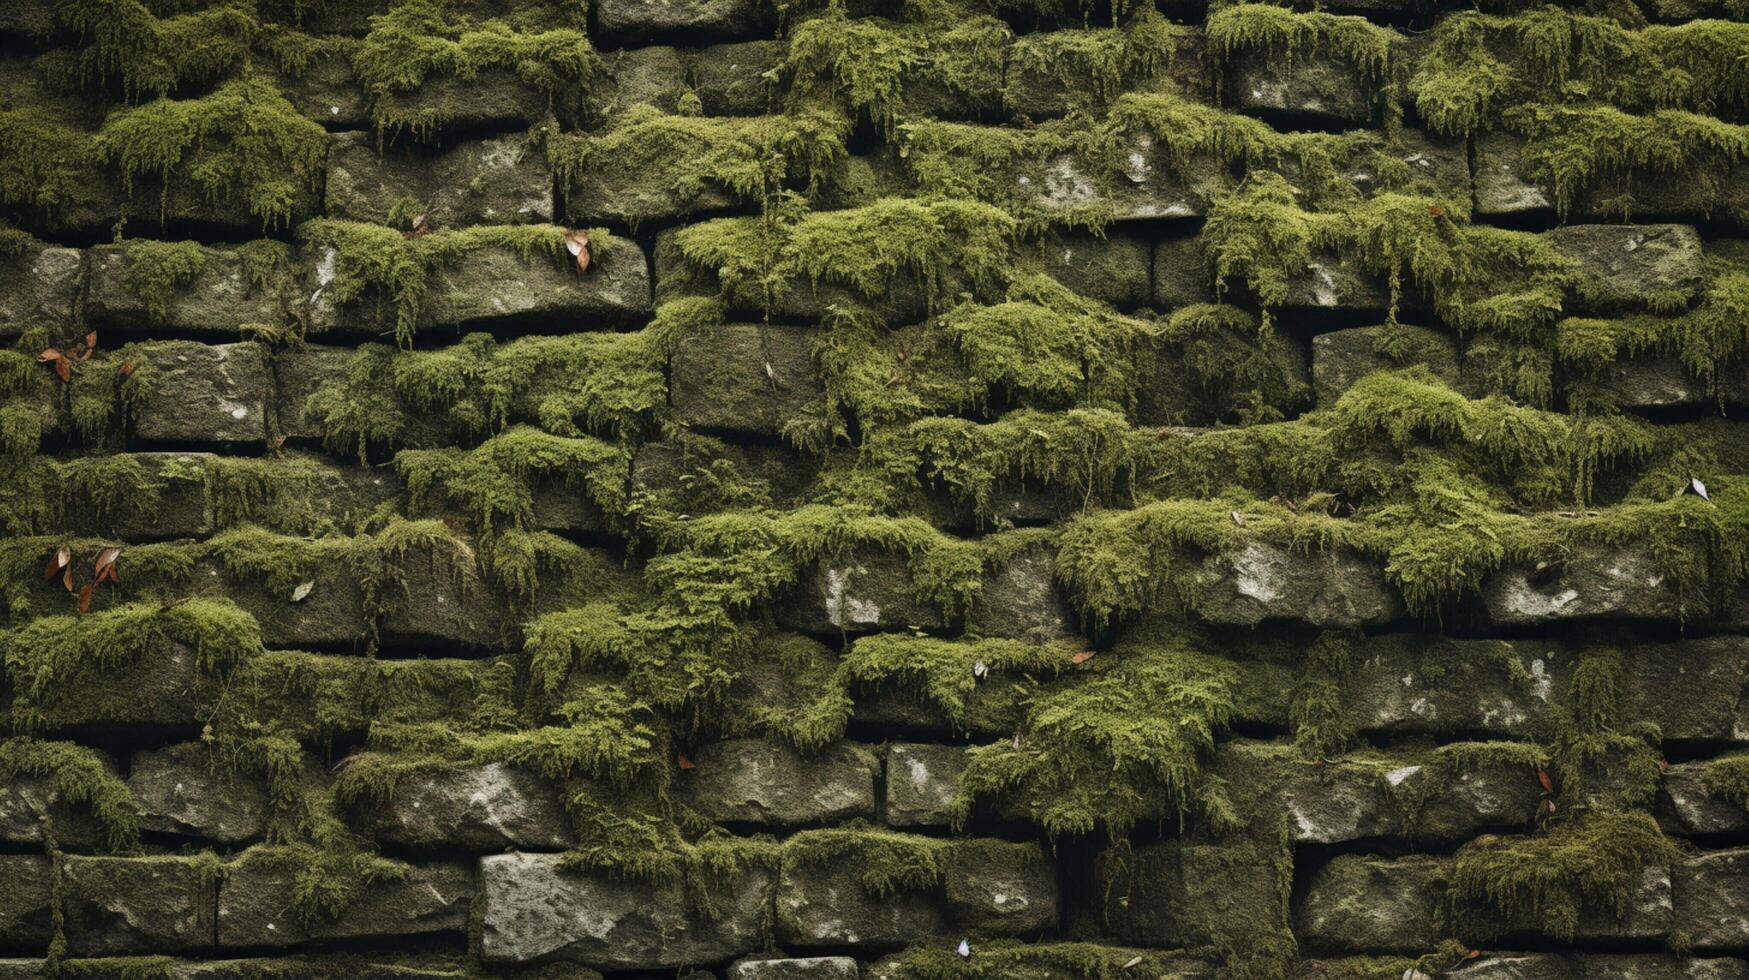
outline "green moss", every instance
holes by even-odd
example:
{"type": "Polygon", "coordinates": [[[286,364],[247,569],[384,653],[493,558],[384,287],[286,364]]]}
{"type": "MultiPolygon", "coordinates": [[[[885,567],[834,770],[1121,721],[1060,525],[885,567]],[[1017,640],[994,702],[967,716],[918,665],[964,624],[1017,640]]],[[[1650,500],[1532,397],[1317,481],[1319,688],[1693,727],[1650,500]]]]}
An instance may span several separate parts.
{"type": "Polygon", "coordinates": [[[125,851],[137,846],[140,811],[124,780],[109,768],[95,751],[72,742],[46,741],[25,737],[0,740],[0,771],[12,779],[31,777],[52,779],[61,798],[69,804],[87,808],[104,832],[109,850],[125,851]]]}
{"type": "Polygon", "coordinates": [[[117,80],[130,100],[145,96],[163,97],[175,90],[219,78],[245,62],[261,27],[254,14],[254,3],[231,0],[202,4],[156,4],[132,0],[72,0],[58,5],[57,15],[81,37],[82,47],[68,55],[60,70],[78,82],[117,80]]]}
{"type": "Polygon", "coordinates": [[[943,881],[945,855],[953,843],[937,838],[853,826],[843,828],[803,831],[788,838],[783,845],[783,861],[802,867],[833,865],[851,868],[861,886],[873,897],[886,897],[901,892],[929,891],[940,887],[943,881]]]}
{"type": "Polygon", "coordinates": [[[483,73],[504,73],[547,98],[552,107],[575,117],[600,66],[599,61],[580,23],[517,26],[499,19],[478,20],[467,15],[461,5],[451,0],[402,0],[384,13],[371,17],[371,30],[357,50],[352,67],[370,97],[376,127],[387,137],[407,129],[420,139],[429,139],[451,119],[445,100],[419,96],[422,87],[439,79],[469,85],[483,73]]]}
{"type": "Polygon", "coordinates": [[[863,687],[907,693],[940,713],[957,729],[966,730],[972,701],[983,672],[993,670],[1049,680],[1068,667],[1075,649],[1073,643],[1036,644],[1004,639],[948,640],[916,635],[880,634],[857,639],[842,658],[842,670],[849,683],[863,687]]]}
{"type": "Polygon", "coordinates": [[[197,242],[189,241],[175,242],[135,240],[125,244],[123,253],[124,271],[123,279],[129,289],[143,301],[150,316],[160,322],[167,320],[169,303],[177,292],[190,284],[204,272],[208,250],[197,242]]]}
{"type": "Polygon", "coordinates": [[[1356,738],[1355,728],[1343,706],[1353,668],[1352,637],[1326,630],[1306,650],[1301,677],[1293,697],[1290,712],[1296,750],[1305,758],[1326,759],[1341,753],[1356,738]]]}
{"type": "Polygon", "coordinates": [[[291,223],[320,184],[328,141],[321,127],[299,115],[273,84],[260,76],[247,76],[221,85],[207,96],[182,100],[164,98],[110,114],[96,140],[96,154],[119,168],[130,197],[140,176],[161,181],[160,213],[167,217],[173,196],[185,192],[199,197],[206,208],[236,208],[260,219],[264,228],[291,223]]]}
{"type": "Polygon", "coordinates": [[[561,184],[575,192],[583,186],[654,187],[682,201],[692,201],[709,191],[720,188],[744,201],[758,202],[788,186],[813,188],[831,165],[843,157],[850,124],[841,115],[803,107],[782,115],[745,118],[670,115],[641,104],[616,119],[601,132],[555,134],[547,140],[548,155],[561,184]]]}
{"type": "Polygon", "coordinates": [[[533,481],[550,480],[570,490],[579,492],[606,515],[619,515],[624,509],[630,458],[623,449],[593,438],[556,436],[520,425],[495,436],[473,450],[407,450],[397,455],[396,461],[415,509],[435,490],[464,507],[478,532],[489,536],[496,526],[522,528],[534,518],[533,481]]]}
{"type": "Polygon", "coordinates": [[[193,599],[172,604],[135,603],[84,616],[51,616],[35,619],[0,636],[0,648],[12,694],[9,712],[14,726],[27,731],[43,721],[45,708],[83,675],[112,671],[132,663],[171,640],[190,648],[197,671],[213,673],[229,672],[261,650],[260,634],[253,619],[228,601],[193,599]]]}
{"type": "Polygon", "coordinates": [[[1190,819],[1204,814],[1210,789],[1203,780],[1202,759],[1239,704],[1241,682],[1234,664],[1205,654],[1187,640],[1148,637],[1124,641],[1114,652],[1090,659],[1072,679],[1027,693],[1024,719],[1014,741],[972,748],[955,807],[962,820],[978,797],[1002,797],[1017,805],[1053,836],[1102,828],[1119,837],[1140,820],[1190,819]]]}
{"type": "MultiPolygon", "coordinates": [[[[938,943],[913,946],[881,962],[883,970],[908,980],[1043,980],[1063,975],[1091,980],[1124,980],[1136,976],[1169,976],[1186,964],[1174,954],[1136,948],[1103,945],[1090,942],[1049,942],[1027,943],[1012,939],[991,939],[973,943],[973,957],[961,958],[950,945],[938,943]]],[[[1378,980],[1400,980],[1401,968],[1395,975],[1378,980]]]]}
{"type": "Polygon", "coordinates": [[[960,103],[983,105],[994,102],[1001,88],[1004,56],[1012,37],[1010,29],[996,17],[965,11],[937,10],[934,17],[905,22],[876,17],[849,17],[836,7],[824,15],[802,20],[791,27],[788,51],[780,69],[790,82],[788,89],[792,102],[804,105],[815,99],[838,100],[853,112],[866,113],[883,132],[891,132],[897,123],[917,110],[909,104],[914,98],[944,94],[960,103]]]}
{"type": "Polygon", "coordinates": [[[1544,835],[1506,837],[1484,835],[1464,845],[1456,855],[1451,888],[1455,911],[1460,921],[1477,914],[1498,915],[1507,930],[1531,929],[1560,940],[1572,940],[1582,910],[1595,909],[1622,915],[1630,892],[1644,868],[1671,863],[1679,856],[1675,846],[1661,833],[1652,817],[1642,813],[1600,812],[1567,822],[1544,835]]]}
{"type": "Polygon", "coordinates": [[[158,512],[161,483],[151,475],[137,457],[130,453],[71,460],[59,467],[65,503],[62,512],[88,514],[100,523],[122,520],[149,520],[158,512]]]}

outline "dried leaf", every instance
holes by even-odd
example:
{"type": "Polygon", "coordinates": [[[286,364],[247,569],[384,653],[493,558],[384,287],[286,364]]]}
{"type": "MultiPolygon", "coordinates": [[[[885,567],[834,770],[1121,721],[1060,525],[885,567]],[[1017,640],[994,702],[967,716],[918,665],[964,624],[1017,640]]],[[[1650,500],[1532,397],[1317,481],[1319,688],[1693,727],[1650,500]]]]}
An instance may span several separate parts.
{"type": "Polygon", "coordinates": [[[62,576],[62,583],[66,591],[70,594],[74,592],[74,586],[73,571],[70,563],[65,569],[62,576]]]}
{"type": "Polygon", "coordinates": [[[1537,774],[1538,780],[1542,788],[1545,793],[1552,793],[1554,789],[1550,775],[1546,770],[1539,769],[1537,774]]]}
{"type": "Polygon", "coordinates": [[[1095,656],[1095,651],[1089,650],[1086,650],[1075,653],[1071,658],[1072,664],[1080,664],[1085,662],[1095,656]]]}
{"type": "Polygon", "coordinates": [[[118,368],[118,375],[125,378],[131,375],[135,368],[134,362],[130,360],[122,363],[118,368]]]}
{"type": "Polygon", "coordinates": [[[85,348],[79,360],[88,360],[95,351],[97,343],[97,331],[93,330],[86,335],[85,342],[85,348]]]}
{"type": "Polygon", "coordinates": [[[294,603],[302,602],[311,592],[315,584],[314,580],[306,580],[295,587],[291,594],[290,601],[294,603]]]}
{"type": "Polygon", "coordinates": [[[1139,955],[1133,957],[1122,965],[1121,969],[1131,969],[1138,965],[1143,961],[1143,957],[1139,955]]]}
{"type": "Polygon", "coordinates": [[[57,375],[63,383],[70,382],[71,370],[71,362],[63,357],[54,362],[55,371],[57,375]]]}
{"type": "Polygon", "coordinates": [[[119,582],[115,565],[121,551],[121,547],[109,547],[102,550],[97,557],[94,566],[94,582],[100,584],[106,580],[119,582]]]}
{"type": "Polygon", "coordinates": [[[590,240],[588,234],[582,230],[572,230],[565,235],[565,244],[568,251],[574,258],[579,272],[586,272],[591,265],[590,240]]]}
{"type": "Polygon", "coordinates": [[[1690,486],[1694,493],[1705,500],[1710,500],[1706,485],[1699,478],[1692,478],[1690,486]]]}
{"type": "Polygon", "coordinates": [[[273,444],[275,449],[282,448],[287,439],[287,434],[279,434],[275,439],[273,444]]]}
{"type": "Polygon", "coordinates": [[[93,584],[87,583],[80,591],[78,595],[78,610],[81,615],[87,613],[90,607],[93,596],[94,588],[93,584]]]}
{"type": "Polygon", "coordinates": [[[1470,961],[1478,958],[1484,954],[1479,950],[1470,950],[1462,957],[1463,961],[1470,961]]]}
{"type": "Polygon", "coordinates": [[[989,669],[986,663],[982,660],[978,660],[973,663],[972,671],[975,679],[983,679],[987,674],[989,669]]]}
{"type": "Polygon", "coordinates": [[[38,354],[37,359],[38,363],[47,363],[57,361],[65,357],[58,349],[52,348],[48,348],[38,354]]]}
{"type": "Polygon", "coordinates": [[[44,570],[43,580],[48,581],[52,579],[70,566],[71,558],[70,548],[61,547],[51,556],[44,570]]]}
{"type": "Polygon", "coordinates": [[[683,753],[677,753],[677,764],[679,769],[686,770],[691,770],[696,768],[695,764],[683,753]]]}
{"type": "Polygon", "coordinates": [[[1445,216],[1446,212],[1442,206],[1436,205],[1429,205],[1426,210],[1430,216],[1437,217],[1445,216]]]}
{"type": "Polygon", "coordinates": [[[963,958],[969,958],[971,954],[971,948],[967,940],[962,939],[958,945],[956,951],[959,956],[963,958]]]}

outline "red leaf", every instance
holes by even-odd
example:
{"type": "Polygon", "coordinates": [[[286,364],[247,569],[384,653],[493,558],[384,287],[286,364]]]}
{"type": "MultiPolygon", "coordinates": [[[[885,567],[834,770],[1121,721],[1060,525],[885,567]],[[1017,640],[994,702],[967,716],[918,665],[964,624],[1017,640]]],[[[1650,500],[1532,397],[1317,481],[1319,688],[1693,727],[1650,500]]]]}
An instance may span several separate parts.
{"type": "Polygon", "coordinates": [[[274,448],[277,449],[282,448],[287,439],[287,434],[279,434],[274,441],[274,448]]]}
{"type": "Polygon", "coordinates": [[[70,565],[71,558],[70,549],[63,547],[58,549],[50,558],[44,570],[43,580],[47,581],[52,579],[70,565]]]}
{"type": "Polygon", "coordinates": [[[60,360],[64,356],[58,349],[52,348],[48,348],[38,354],[37,359],[39,363],[46,363],[60,360]]]}
{"type": "Polygon", "coordinates": [[[679,769],[686,770],[690,770],[696,768],[694,763],[683,753],[677,753],[677,764],[679,769]]]}
{"type": "Polygon", "coordinates": [[[101,583],[106,580],[119,582],[115,566],[116,561],[122,549],[118,547],[109,547],[102,550],[97,557],[95,563],[95,583],[101,583]]]}
{"type": "Polygon", "coordinates": [[[1434,217],[1441,217],[1445,215],[1445,210],[1442,206],[1436,205],[1428,205],[1427,210],[1428,214],[1434,217]]]}
{"type": "Polygon", "coordinates": [[[63,357],[55,361],[55,369],[56,373],[63,382],[70,382],[71,368],[71,362],[63,357]]]}
{"type": "Polygon", "coordinates": [[[1470,961],[1478,958],[1484,954],[1479,950],[1469,950],[1463,957],[1463,961],[1470,961]]]}
{"type": "Polygon", "coordinates": [[[97,331],[93,330],[86,335],[85,342],[85,349],[80,359],[85,360],[89,359],[92,354],[95,350],[97,343],[97,331]]]}
{"type": "Polygon", "coordinates": [[[82,615],[88,611],[92,601],[94,586],[88,583],[79,591],[78,607],[79,613],[82,615]]]}
{"type": "Polygon", "coordinates": [[[1095,656],[1095,651],[1086,650],[1075,653],[1071,658],[1072,664],[1080,664],[1085,662],[1095,656]]]}
{"type": "Polygon", "coordinates": [[[65,569],[62,578],[62,582],[66,590],[70,593],[74,592],[73,573],[70,563],[65,569]]]}
{"type": "Polygon", "coordinates": [[[1539,769],[1537,774],[1539,782],[1545,793],[1553,793],[1552,779],[1546,770],[1539,769]]]}
{"type": "Polygon", "coordinates": [[[130,376],[133,372],[135,368],[134,362],[130,360],[122,363],[118,368],[118,374],[124,378],[130,376]]]}

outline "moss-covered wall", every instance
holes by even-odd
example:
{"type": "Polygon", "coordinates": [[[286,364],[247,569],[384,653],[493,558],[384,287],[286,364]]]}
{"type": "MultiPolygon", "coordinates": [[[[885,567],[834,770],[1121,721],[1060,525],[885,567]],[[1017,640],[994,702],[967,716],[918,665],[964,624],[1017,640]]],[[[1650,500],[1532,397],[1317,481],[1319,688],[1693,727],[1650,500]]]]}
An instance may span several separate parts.
{"type": "Polygon", "coordinates": [[[0,28],[0,978],[715,977],[736,980],[1007,978],[1749,978],[1749,427],[1749,7],[1741,0],[1605,0],[1551,7],[1505,0],[1334,0],[1325,10],[1249,3],[1008,0],[6,0],[0,28]]]}

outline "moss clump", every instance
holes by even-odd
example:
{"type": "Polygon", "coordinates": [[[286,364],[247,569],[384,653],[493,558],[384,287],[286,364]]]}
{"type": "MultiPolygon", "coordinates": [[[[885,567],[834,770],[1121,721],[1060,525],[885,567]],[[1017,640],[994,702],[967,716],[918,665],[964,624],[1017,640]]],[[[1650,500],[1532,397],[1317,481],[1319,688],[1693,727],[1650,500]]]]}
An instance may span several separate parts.
{"type": "Polygon", "coordinates": [[[805,867],[831,865],[852,868],[859,883],[872,897],[884,897],[907,891],[928,891],[940,887],[943,881],[945,855],[954,844],[941,839],[852,826],[843,828],[799,832],[784,842],[782,853],[784,862],[805,867]]]}
{"type": "Polygon", "coordinates": [[[665,368],[669,344],[659,326],[632,334],[582,333],[550,337],[528,337],[501,344],[487,334],[469,334],[458,344],[434,351],[399,351],[369,343],[356,352],[343,379],[323,385],[307,402],[307,415],[320,423],[329,448],[364,458],[372,451],[456,440],[471,444],[510,425],[513,419],[533,421],[552,436],[579,439],[592,432],[628,444],[643,434],[667,399],[665,368]]]}
{"type": "Polygon", "coordinates": [[[1630,892],[1644,868],[1673,862],[1679,854],[1650,816],[1640,813],[1600,812],[1566,822],[1546,834],[1517,837],[1485,835],[1465,844],[1456,854],[1452,886],[1454,911],[1461,921],[1482,911],[1499,917],[1507,932],[1528,928],[1560,940],[1572,940],[1583,910],[1603,910],[1622,915],[1630,892]]]}
{"type": "Polygon", "coordinates": [[[1117,650],[1087,662],[1071,679],[1029,691],[1024,697],[1025,716],[1014,741],[972,748],[954,808],[962,820],[979,796],[1002,797],[1025,808],[1031,818],[1052,834],[1088,832],[1100,827],[1119,837],[1139,820],[1199,817],[1211,812],[1211,791],[1203,780],[1202,759],[1239,704],[1242,683],[1234,664],[1201,652],[1190,641],[1151,639],[1124,642],[1117,650]]]}
{"type": "Polygon", "coordinates": [[[385,13],[371,17],[371,30],[355,52],[354,71],[369,95],[377,129],[387,137],[405,130],[424,140],[435,134],[451,117],[444,100],[418,97],[419,89],[437,78],[472,84],[482,73],[503,72],[548,99],[550,106],[576,117],[600,63],[580,23],[531,26],[526,31],[500,19],[477,20],[465,15],[454,0],[402,0],[385,13]]]}
{"type": "Polygon", "coordinates": [[[108,847],[114,851],[125,851],[137,846],[140,812],[124,780],[110,769],[95,751],[71,742],[41,740],[25,737],[0,740],[0,772],[13,780],[27,777],[50,778],[64,802],[86,808],[104,831],[108,847]]]}
{"type": "Polygon", "coordinates": [[[655,187],[681,201],[693,201],[709,191],[721,189],[744,201],[759,202],[787,187],[813,188],[831,165],[844,156],[849,123],[839,114],[803,108],[782,115],[736,118],[671,115],[642,104],[617,117],[603,132],[554,134],[546,142],[550,160],[561,185],[576,193],[585,188],[655,187]]]}
{"type": "MultiPolygon", "coordinates": [[[[1173,954],[1136,948],[1102,945],[1089,942],[1050,942],[1026,943],[1012,939],[992,939],[974,943],[971,957],[960,957],[952,947],[941,943],[911,947],[884,961],[882,967],[909,980],[1040,980],[1062,976],[1072,976],[1086,980],[1125,980],[1138,976],[1169,976],[1186,964],[1173,954]]],[[[1399,980],[1401,968],[1388,978],[1380,974],[1378,980],[1399,980]]]]}
{"type": "Polygon", "coordinates": [[[496,528],[522,528],[533,520],[532,480],[548,478],[573,491],[580,491],[607,515],[619,515],[625,508],[625,482],[631,463],[625,450],[590,437],[572,438],[549,434],[521,425],[505,431],[472,450],[408,450],[395,458],[415,508],[435,489],[464,506],[479,532],[489,536],[496,528]]]}
{"type": "MultiPolygon", "coordinates": [[[[418,328],[430,278],[446,265],[475,250],[496,248],[514,251],[525,261],[547,260],[563,267],[574,268],[565,244],[566,228],[548,225],[480,226],[410,237],[388,226],[319,218],[301,226],[300,235],[313,247],[331,249],[334,257],[334,277],[325,288],[328,300],[338,308],[372,298],[392,315],[395,339],[408,348],[418,328]]],[[[598,250],[606,247],[611,236],[599,228],[589,233],[598,250]]]]}
{"type": "Polygon", "coordinates": [[[991,670],[1044,679],[1053,678],[1068,666],[1075,650],[1070,643],[1036,644],[1004,639],[952,640],[900,634],[881,634],[858,639],[843,656],[842,671],[850,685],[908,693],[943,715],[957,730],[967,730],[974,695],[983,674],[991,670]]]}
{"type": "Polygon", "coordinates": [[[155,4],[134,0],[72,0],[58,5],[57,14],[81,38],[81,47],[64,55],[55,67],[72,82],[117,79],[129,100],[145,96],[165,97],[173,91],[220,77],[247,61],[251,47],[262,29],[255,15],[255,5],[244,0],[222,0],[201,4],[155,4]]]}
{"type": "Polygon", "coordinates": [[[26,731],[43,723],[45,707],[84,675],[116,670],[171,641],[190,647],[198,672],[227,673],[261,650],[260,634],[253,619],[228,601],[193,599],[172,604],[135,603],[87,616],[53,616],[37,618],[0,636],[0,649],[12,695],[8,712],[15,727],[26,731]]]}
{"type": "Polygon", "coordinates": [[[1186,59],[1183,48],[1195,35],[1188,27],[1173,24],[1153,9],[1144,10],[1115,27],[1043,31],[1020,36],[1010,49],[1008,71],[1048,79],[1075,100],[1085,98],[1095,102],[1109,102],[1134,84],[1150,79],[1165,68],[1186,59]]]}
{"type": "Polygon", "coordinates": [[[196,280],[205,269],[208,250],[197,242],[189,241],[176,242],[138,240],[127,242],[124,251],[124,282],[145,304],[148,314],[155,320],[162,322],[168,317],[170,302],[176,293],[196,280]]]}
{"type": "Polygon", "coordinates": [[[206,207],[219,210],[234,207],[261,220],[263,227],[288,224],[303,210],[320,183],[328,141],[321,127],[300,115],[269,80],[257,74],[224,83],[206,96],[182,100],[163,98],[109,115],[96,139],[95,153],[121,170],[126,190],[131,196],[138,178],[149,177],[161,182],[160,215],[167,218],[173,197],[183,192],[198,196],[206,207]]]}

